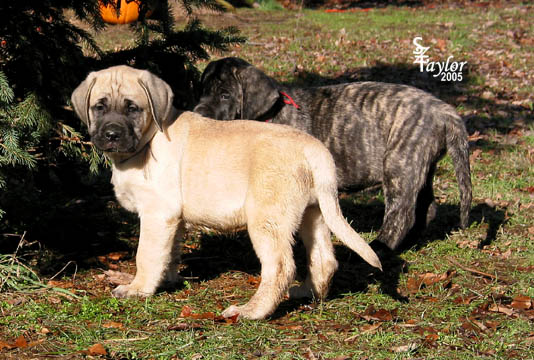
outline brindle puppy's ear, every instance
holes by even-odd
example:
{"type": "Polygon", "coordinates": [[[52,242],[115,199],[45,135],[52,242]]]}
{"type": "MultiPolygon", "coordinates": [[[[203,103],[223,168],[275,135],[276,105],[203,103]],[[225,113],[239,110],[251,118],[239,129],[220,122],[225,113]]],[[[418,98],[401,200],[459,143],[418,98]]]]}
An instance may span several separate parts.
{"type": "Polygon", "coordinates": [[[236,68],[234,73],[241,87],[242,95],[242,108],[241,119],[257,119],[268,112],[274,105],[280,96],[276,82],[254,66],[250,65],[245,67],[236,68]]]}
{"type": "Polygon", "coordinates": [[[216,61],[214,61],[210,62],[205,69],[201,75],[200,82],[204,89],[207,81],[216,74],[218,69],[220,71],[221,64],[224,59],[216,61]]]}
{"type": "Polygon", "coordinates": [[[71,102],[76,113],[79,118],[90,128],[89,104],[91,91],[96,81],[95,73],[91,72],[87,77],[73,92],[71,96],[71,102]]]}
{"type": "Polygon", "coordinates": [[[174,95],[169,85],[164,81],[158,77],[147,71],[143,71],[138,81],[144,91],[149,103],[151,114],[159,130],[163,132],[163,122],[169,119],[173,106],[172,104],[174,95]]]}

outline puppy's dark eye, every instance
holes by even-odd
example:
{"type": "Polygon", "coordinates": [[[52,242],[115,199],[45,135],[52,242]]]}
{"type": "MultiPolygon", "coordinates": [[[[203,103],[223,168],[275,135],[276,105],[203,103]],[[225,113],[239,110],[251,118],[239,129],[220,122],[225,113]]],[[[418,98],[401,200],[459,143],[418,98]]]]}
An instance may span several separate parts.
{"type": "Polygon", "coordinates": [[[127,111],[129,113],[133,113],[138,111],[139,109],[136,105],[132,104],[130,104],[129,106],[128,104],[127,111]]]}
{"type": "Polygon", "coordinates": [[[227,93],[224,93],[220,94],[220,99],[223,100],[228,100],[230,99],[230,95],[227,93]]]}
{"type": "Polygon", "coordinates": [[[101,103],[97,103],[94,107],[95,110],[100,112],[105,110],[105,105],[101,103]]]}

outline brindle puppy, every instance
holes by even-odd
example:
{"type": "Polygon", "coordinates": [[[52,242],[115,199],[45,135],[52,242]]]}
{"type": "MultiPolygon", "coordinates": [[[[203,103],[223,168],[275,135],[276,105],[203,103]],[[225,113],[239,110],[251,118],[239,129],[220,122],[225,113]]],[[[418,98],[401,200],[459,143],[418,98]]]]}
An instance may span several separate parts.
{"type": "Polygon", "coordinates": [[[382,183],[385,200],[385,212],[382,226],[377,239],[392,249],[396,249],[415,224],[418,229],[426,226],[435,216],[437,208],[433,193],[432,184],[437,162],[448,152],[452,158],[460,191],[461,228],[467,225],[472,197],[467,134],[464,123],[451,106],[423,91],[410,86],[375,82],[364,82],[308,88],[289,88],[281,85],[247,62],[238,58],[225,58],[209,64],[202,75],[203,94],[194,111],[203,115],[222,120],[241,119],[253,119],[290,125],[313,135],[324,143],[332,153],[336,163],[340,188],[358,189],[382,183]]]}

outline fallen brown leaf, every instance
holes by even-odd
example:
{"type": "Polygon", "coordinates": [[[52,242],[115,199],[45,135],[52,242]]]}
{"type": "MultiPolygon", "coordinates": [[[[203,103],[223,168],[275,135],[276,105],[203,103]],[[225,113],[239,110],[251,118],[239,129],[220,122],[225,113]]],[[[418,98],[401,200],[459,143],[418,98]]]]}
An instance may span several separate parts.
{"type": "Polygon", "coordinates": [[[247,283],[253,285],[257,287],[260,283],[261,281],[261,277],[248,276],[247,283]]]}
{"type": "Polygon", "coordinates": [[[9,343],[2,341],[0,341],[0,351],[4,349],[9,349],[7,350],[18,348],[25,348],[35,346],[35,345],[43,343],[46,339],[42,339],[28,343],[24,336],[20,335],[13,343],[9,343]]]}
{"type": "Polygon", "coordinates": [[[456,244],[460,249],[469,248],[474,249],[478,249],[479,245],[479,241],[478,240],[474,240],[464,239],[462,240],[458,240],[456,244]]]}
{"type": "Polygon", "coordinates": [[[192,308],[190,306],[186,305],[185,304],[182,308],[180,315],[180,317],[188,317],[190,316],[192,312],[192,308]]]}
{"type": "Polygon", "coordinates": [[[239,314],[237,314],[231,317],[226,318],[222,317],[225,323],[229,324],[233,324],[238,322],[239,314]]]}
{"type": "Polygon", "coordinates": [[[479,158],[482,153],[482,150],[480,149],[475,149],[469,157],[470,162],[473,163],[479,158]]]}
{"type": "Polygon", "coordinates": [[[395,309],[391,311],[390,311],[383,309],[376,310],[373,305],[370,305],[365,311],[363,315],[361,315],[362,318],[368,321],[389,321],[393,320],[394,316],[396,316],[397,310],[395,309]]]}
{"type": "Polygon", "coordinates": [[[82,352],[84,353],[91,356],[100,356],[98,355],[106,356],[107,354],[107,352],[103,345],[99,343],[93,345],[87,350],[82,352]]]}
{"type": "Polygon", "coordinates": [[[281,325],[277,327],[277,329],[282,330],[288,330],[299,331],[303,329],[304,328],[300,325],[281,325]]]}
{"type": "Polygon", "coordinates": [[[443,287],[449,287],[451,284],[451,280],[457,272],[453,270],[449,270],[442,274],[428,273],[422,274],[418,274],[408,279],[406,286],[411,293],[416,293],[423,288],[440,283],[443,283],[443,287]]]}
{"type": "Polygon", "coordinates": [[[215,319],[216,317],[215,313],[211,312],[200,313],[193,313],[191,307],[190,307],[186,305],[182,309],[180,316],[185,318],[202,319],[215,319]]]}
{"type": "Polygon", "coordinates": [[[461,319],[461,328],[464,330],[468,331],[472,331],[476,333],[480,333],[481,329],[472,322],[472,320],[463,318],[465,319],[461,319]]]}
{"type": "Polygon", "coordinates": [[[503,306],[504,305],[492,304],[488,309],[489,311],[494,312],[502,313],[506,315],[511,316],[515,314],[515,312],[513,309],[503,306]]]}
{"type": "MultiPolygon", "coordinates": [[[[479,131],[475,131],[472,135],[468,136],[468,141],[478,141],[478,140],[487,138],[487,135],[481,135],[479,131]]],[[[480,149],[476,149],[478,150],[482,151],[480,149]]]]}
{"type": "Polygon", "coordinates": [[[103,328],[108,328],[123,329],[124,327],[125,326],[121,323],[112,321],[110,321],[103,324],[102,325],[103,328]]]}
{"type": "Polygon", "coordinates": [[[201,319],[208,320],[215,320],[217,317],[214,312],[204,312],[206,313],[202,313],[198,314],[194,313],[190,315],[191,318],[196,319],[203,320],[201,319]]]}
{"type": "Polygon", "coordinates": [[[424,343],[427,345],[433,344],[439,339],[439,335],[435,333],[432,333],[425,336],[424,343]]]}
{"type": "Polygon", "coordinates": [[[481,321],[474,318],[472,319],[470,319],[472,323],[478,327],[482,332],[486,332],[488,329],[488,327],[481,321]]]}
{"type": "Polygon", "coordinates": [[[418,326],[418,320],[413,319],[409,319],[411,320],[408,320],[404,323],[397,324],[397,326],[408,328],[414,328],[418,326]]]}
{"type": "Polygon", "coordinates": [[[69,289],[74,287],[74,285],[72,282],[68,281],[53,280],[49,280],[47,283],[48,286],[53,287],[65,289],[69,289]]]}
{"type": "Polygon", "coordinates": [[[495,330],[501,325],[499,322],[490,320],[488,320],[484,323],[486,327],[490,329],[495,330]]]}
{"type": "Polygon", "coordinates": [[[466,297],[460,296],[453,300],[453,301],[455,304],[459,304],[468,305],[474,300],[478,298],[478,296],[472,296],[466,297]]]}
{"type": "Polygon", "coordinates": [[[522,315],[523,315],[527,318],[532,321],[534,321],[534,310],[523,310],[522,315]]]}
{"type": "Polygon", "coordinates": [[[195,243],[191,244],[183,244],[183,247],[190,249],[198,249],[199,245],[195,243]]]}
{"type": "Polygon", "coordinates": [[[124,251],[120,252],[112,252],[108,254],[99,256],[97,257],[100,262],[104,264],[108,264],[111,261],[118,261],[124,259],[128,257],[128,253],[127,251],[124,251]]]}
{"type": "Polygon", "coordinates": [[[193,329],[201,329],[202,327],[200,324],[196,323],[188,324],[190,323],[179,323],[169,326],[168,329],[170,331],[183,331],[193,329]]]}
{"type": "Polygon", "coordinates": [[[14,306],[17,306],[26,302],[26,299],[21,297],[16,297],[18,298],[13,298],[7,299],[7,303],[14,306]]]}
{"type": "Polygon", "coordinates": [[[116,261],[126,258],[128,256],[128,252],[127,251],[124,251],[120,252],[113,252],[106,255],[107,258],[111,260],[116,261]]]}
{"type": "Polygon", "coordinates": [[[532,309],[533,305],[532,303],[532,299],[530,297],[522,295],[519,295],[514,298],[510,305],[511,308],[519,310],[527,310],[532,309]]]}
{"type": "Polygon", "coordinates": [[[182,307],[180,317],[186,318],[190,318],[200,320],[211,320],[228,324],[233,324],[238,322],[239,313],[231,317],[226,318],[222,316],[218,316],[211,312],[207,312],[198,314],[193,312],[191,307],[187,305],[182,307]]]}
{"type": "Polygon", "coordinates": [[[9,345],[9,349],[18,348],[24,348],[28,347],[28,343],[23,335],[20,335],[15,341],[15,342],[11,344],[7,344],[9,345]]]}
{"type": "Polygon", "coordinates": [[[372,334],[376,333],[378,329],[382,326],[383,323],[381,322],[377,322],[373,324],[367,324],[360,327],[360,330],[362,334],[372,334]]]}

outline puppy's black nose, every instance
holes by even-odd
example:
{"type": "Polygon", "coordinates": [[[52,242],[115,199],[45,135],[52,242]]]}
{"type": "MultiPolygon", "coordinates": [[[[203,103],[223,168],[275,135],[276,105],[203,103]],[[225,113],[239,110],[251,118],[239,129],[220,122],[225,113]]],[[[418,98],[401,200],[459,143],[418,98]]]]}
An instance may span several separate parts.
{"type": "Polygon", "coordinates": [[[110,141],[115,141],[119,139],[122,135],[122,129],[119,125],[115,124],[110,124],[105,128],[104,133],[105,138],[110,141]]]}

